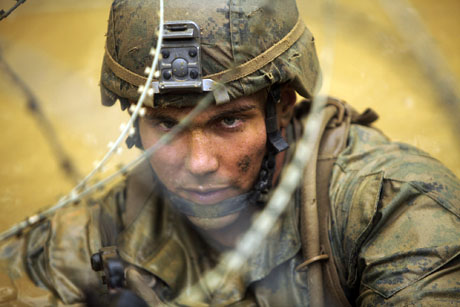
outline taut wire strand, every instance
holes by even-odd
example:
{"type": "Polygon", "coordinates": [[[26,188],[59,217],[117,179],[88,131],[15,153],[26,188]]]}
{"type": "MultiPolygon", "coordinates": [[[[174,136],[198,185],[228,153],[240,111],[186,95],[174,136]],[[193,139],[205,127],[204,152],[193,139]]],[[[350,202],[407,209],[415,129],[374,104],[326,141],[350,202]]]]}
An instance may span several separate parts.
{"type": "Polygon", "coordinates": [[[2,10],[0,10],[0,22],[3,19],[7,17],[15,10],[27,0],[16,0],[16,2],[11,8],[6,11],[2,10]]]}
{"type": "Polygon", "coordinates": [[[203,300],[203,294],[199,288],[201,284],[206,284],[211,294],[223,286],[228,276],[242,268],[248,259],[261,245],[280,216],[286,208],[301,179],[304,168],[312,155],[314,146],[320,136],[320,128],[323,117],[322,110],[325,106],[330,88],[334,55],[335,30],[335,23],[332,22],[335,5],[335,0],[328,0],[324,5],[325,20],[327,20],[325,39],[327,43],[320,55],[320,60],[322,64],[323,77],[323,84],[316,84],[317,88],[322,87],[318,94],[314,99],[309,116],[302,122],[304,129],[303,136],[297,143],[293,159],[282,172],[281,179],[272,196],[261,213],[254,221],[249,229],[238,243],[235,249],[222,255],[216,267],[205,273],[202,279],[195,284],[192,288],[186,289],[176,298],[175,303],[184,300],[191,302],[198,302],[203,300]]]}
{"type": "Polygon", "coordinates": [[[52,124],[44,112],[41,106],[41,103],[35,94],[31,89],[17,74],[4,59],[3,56],[2,50],[0,50],[0,66],[10,77],[23,93],[26,97],[27,101],[27,107],[31,114],[32,114],[41,130],[42,133],[49,144],[53,153],[59,162],[60,169],[64,172],[64,174],[68,177],[75,183],[81,178],[80,174],[71,158],[68,154],[59,140],[58,136],[52,124]]]}
{"type": "Polygon", "coordinates": [[[142,92],[128,123],[124,128],[117,139],[102,159],[90,173],[74,187],[70,193],[59,200],[57,204],[46,210],[41,213],[36,214],[27,218],[23,221],[15,225],[6,231],[0,234],[0,241],[8,238],[14,235],[18,235],[26,228],[39,222],[52,214],[57,210],[71,203],[75,203],[84,195],[86,195],[96,190],[95,186],[100,187],[101,185],[97,183],[86,190],[85,187],[91,178],[102,169],[105,164],[109,161],[123,141],[126,138],[138,116],[140,110],[147,95],[153,94],[152,91],[149,91],[158,62],[163,38],[164,16],[164,1],[160,0],[160,18],[158,34],[158,39],[152,64],[148,77],[145,84],[142,88],[142,92]]]}
{"type": "MultiPolygon", "coordinates": [[[[176,135],[188,126],[191,121],[211,104],[214,100],[213,95],[209,92],[197,105],[194,109],[166,134],[161,137],[158,141],[138,157],[133,160],[113,174],[99,181],[94,185],[86,187],[83,191],[78,194],[78,199],[86,196],[104,187],[104,186],[118,177],[127,173],[138,165],[143,161],[147,159],[162,147],[172,141],[176,135]]],[[[49,208],[38,214],[32,216],[14,226],[0,235],[0,241],[4,240],[10,237],[21,233],[25,228],[38,222],[53,214],[58,208],[60,208],[76,202],[74,198],[63,198],[54,206],[49,208]]]]}

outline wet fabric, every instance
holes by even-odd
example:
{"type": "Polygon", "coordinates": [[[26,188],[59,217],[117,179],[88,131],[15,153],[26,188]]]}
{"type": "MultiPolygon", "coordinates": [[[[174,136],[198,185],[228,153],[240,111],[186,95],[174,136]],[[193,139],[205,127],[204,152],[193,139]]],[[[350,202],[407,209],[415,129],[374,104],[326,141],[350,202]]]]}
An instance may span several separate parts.
{"type": "MultiPolygon", "coordinates": [[[[459,287],[460,275],[460,182],[451,172],[425,153],[408,145],[390,142],[378,130],[353,124],[350,129],[347,147],[339,156],[333,169],[329,190],[332,209],[332,221],[330,227],[331,243],[342,284],[352,304],[359,306],[402,305],[457,305],[460,301],[459,287]]],[[[219,252],[201,238],[184,218],[172,209],[156,189],[153,175],[146,182],[149,192],[140,212],[129,225],[125,223],[126,182],[120,183],[103,198],[90,201],[77,207],[66,208],[19,239],[15,238],[3,244],[0,249],[0,302],[8,305],[14,302],[39,305],[71,304],[81,302],[84,290],[88,288],[103,295],[105,291],[98,274],[91,270],[89,259],[104,243],[116,244],[124,260],[154,275],[161,281],[154,289],[164,301],[176,298],[183,291],[197,282],[204,272],[216,264],[219,252]]],[[[286,211],[271,232],[268,239],[247,262],[242,271],[230,277],[224,288],[211,295],[206,284],[198,283],[203,295],[203,305],[263,306],[309,306],[310,294],[305,272],[296,272],[295,267],[302,262],[298,220],[298,195],[294,195],[286,211]]],[[[184,305],[197,305],[182,296],[178,302],[184,305]]]]}

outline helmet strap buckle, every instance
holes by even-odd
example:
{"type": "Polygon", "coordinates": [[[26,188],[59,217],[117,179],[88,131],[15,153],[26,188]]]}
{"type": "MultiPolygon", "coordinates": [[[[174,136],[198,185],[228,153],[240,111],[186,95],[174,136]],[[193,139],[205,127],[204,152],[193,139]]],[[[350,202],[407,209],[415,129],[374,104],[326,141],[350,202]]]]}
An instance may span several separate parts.
{"type": "Polygon", "coordinates": [[[270,151],[272,151],[276,154],[281,152],[289,148],[289,146],[285,139],[283,138],[279,129],[278,124],[276,110],[276,105],[280,100],[280,89],[278,84],[269,90],[268,97],[266,107],[266,113],[265,122],[267,135],[268,149],[270,151]]]}

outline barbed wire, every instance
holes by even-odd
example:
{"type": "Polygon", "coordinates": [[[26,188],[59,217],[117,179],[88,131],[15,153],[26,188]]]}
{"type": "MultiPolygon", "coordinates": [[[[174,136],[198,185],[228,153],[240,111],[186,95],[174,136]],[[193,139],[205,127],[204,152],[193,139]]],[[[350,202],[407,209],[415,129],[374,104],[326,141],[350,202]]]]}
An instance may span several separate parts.
{"type": "Polygon", "coordinates": [[[323,114],[321,111],[328,97],[322,94],[315,97],[309,116],[303,123],[304,131],[302,139],[297,142],[294,156],[292,160],[283,171],[280,182],[265,207],[239,242],[233,251],[223,254],[217,266],[213,269],[205,273],[201,280],[191,289],[185,289],[182,294],[177,297],[176,301],[182,300],[184,294],[188,301],[201,301],[203,298],[203,293],[199,288],[201,284],[207,285],[211,294],[223,286],[227,277],[233,273],[241,270],[246,262],[251,256],[263,243],[283,212],[284,212],[294,192],[298,186],[305,166],[311,157],[316,140],[320,137],[319,128],[323,119],[323,114]]]}
{"type": "MultiPolygon", "coordinates": [[[[222,255],[216,267],[207,272],[191,289],[184,289],[175,301],[181,301],[186,295],[187,301],[198,302],[202,300],[204,294],[199,287],[203,284],[207,285],[211,295],[225,284],[227,278],[234,272],[240,271],[249,258],[263,243],[276,222],[287,206],[291,197],[299,183],[304,167],[312,155],[315,142],[320,138],[319,129],[322,118],[320,111],[325,103],[330,86],[333,57],[333,48],[327,42],[321,57],[322,68],[324,79],[324,84],[320,94],[315,97],[309,115],[303,124],[304,128],[302,139],[298,142],[293,159],[283,171],[280,182],[266,206],[239,242],[234,250],[222,255]]],[[[410,42],[414,53],[432,81],[433,85],[438,88],[447,112],[454,121],[454,128],[459,129],[457,116],[460,112],[458,89],[453,76],[449,71],[441,54],[424,30],[420,21],[407,1],[397,2],[386,0],[380,0],[397,25],[403,37],[410,42]],[[410,40],[415,35],[418,39],[410,40]]],[[[325,7],[331,9],[333,1],[325,2],[325,7]]],[[[331,16],[325,19],[329,22],[335,19],[331,16]]]]}
{"type": "MultiPolygon", "coordinates": [[[[216,272],[238,270],[255,249],[255,242],[261,243],[286,206],[301,176],[303,168],[311,154],[315,142],[318,136],[318,130],[321,119],[319,111],[326,99],[326,95],[317,95],[314,101],[309,119],[305,124],[305,138],[298,143],[293,161],[285,168],[279,186],[275,191],[266,208],[243,238],[233,253],[225,255],[216,270],[209,272],[206,276],[213,288],[218,287],[222,278],[216,272]]],[[[86,188],[88,182],[106,163],[127,136],[128,132],[132,132],[133,124],[147,94],[153,95],[153,89],[149,88],[154,69],[150,69],[149,77],[144,87],[139,88],[142,94],[128,123],[116,141],[102,160],[90,174],[83,179],[71,193],[59,201],[58,204],[36,215],[32,216],[0,236],[0,240],[19,233],[25,228],[38,222],[49,216],[59,209],[71,203],[75,203],[83,197],[102,188],[121,174],[125,174],[141,162],[152,155],[160,148],[169,142],[183,129],[189,124],[191,120],[209,105],[213,100],[209,93],[171,132],[163,136],[155,145],[148,149],[140,156],[114,174],[86,188]]],[[[160,29],[155,58],[151,68],[156,67],[159,53],[158,46],[161,46],[161,36],[162,32],[160,29]]],[[[161,9],[160,18],[162,18],[163,11],[161,9]]],[[[329,87],[323,86],[323,91],[329,87]]]]}
{"type": "MultiPolygon", "coordinates": [[[[246,261],[263,241],[286,207],[301,177],[303,168],[311,156],[313,147],[319,135],[319,124],[322,119],[320,110],[324,106],[330,86],[333,57],[333,47],[326,45],[320,57],[324,79],[322,89],[313,101],[311,112],[304,124],[304,133],[302,138],[297,144],[293,159],[284,169],[279,183],[266,207],[253,223],[251,227],[246,233],[233,251],[223,255],[215,269],[207,272],[202,280],[210,287],[211,291],[220,287],[229,273],[240,270],[246,261]]],[[[142,105],[147,95],[153,95],[153,90],[150,86],[158,61],[162,39],[163,17],[163,1],[160,0],[160,24],[156,49],[151,51],[154,58],[145,86],[139,88],[141,95],[128,122],[123,129],[120,135],[103,158],[91,172],[66,196],[55,205],[41,213],[28,218],[21,224],[0,235],[0,240],[19,233],[25,228],[38,222],[49,216],[62,207],[75,202],[95,191],[103,188],[106,184],[124,174],[152,155],[162,147],[172,141],[176,135],[186,128],[193,119],[212,103],[212,95],[208,94],[183,120],[151,147],[147,149],[144,153],[113,174],[89,187],[88,182],[95,176],[110,159],[120,146],[122,141],[129,135],[133,133],[134,123],[139,114],[142,115],[142,105]]],[[[188,288],[187,295],[189,299],[200,300],[201,291],[192,291],[188,288]]],[[[329,22],[334,19],[324,18],[329,22]]],[[[458,96],[451,96],[458,99],[458,96]]]]}
{"type": "Polygon", "coordinates": [[[301,139],[297,141],[294,156],[287,166],[283,168],[280,181],[266,205],[237,244],[234,250],[223,254],[215,267],[207,272],[191,289],[184,289],[174,301],[178,302],[186,297],[187,301],[196,302],[202,301],[203,293],[200,289],[200,285],[206,284],[211,295],[225,284],[226,278],[234,272],[240,271],[251,256],[263,243],[283,212],[287,207],[293,194],[299,185],[305,166],[313,156],[315,145],[321,137],[320,127],[324,117],[323,109],[326,103],[331,86],[335,36],[336,32],[334,20],[335,6],[335,0],[328,0],[323,3],[323,13],[328,23],[325,27],[325,46],[320,54],[323,75],[322,84],[316,84],[316,90],[318,94],[314,97],[310,111],[306,119],[302,121],[303,131],[301,139]]]}
{"type": "Polygon", "coordinates": [[[7,17],[15,10],[27,0],[16,0],[16,2],[11,8],[6,11],[2,9],[0,11],[0,21],[5,18],[7,17]]]}
{"type": "Polygon", "coordinates": [[[157,45],[155,49],[151,48],[150,55],[154,56],[152,67],[146,67],[145,71],[148,72],[148,77],[144,86],[140,86],[138,90],[141,94],[130,118],[127,124],[123,127],[122,131],[117,139],[103,158],[89,174],[75,187],[73,192],[77,192],[84,187],[91,178],[102,169],[118,149],[129,134],[133,135],[135,132],[134,124],[141,111],[141,115],[145,114],[145,109],[141,109],[144,101],[148,94],[151,98],[154,94],[154,90],[151,85],[154,76],[158,77],[160,72],[156,70],[158,62],[163,39],[164,13],[163,0],[160,0],[160,11],[159,15],[160,19],[157,45]]]}
{"type": "Polygon", "coordinates": [[[27,108],[34,118],[37,124],[48,143],[54,155],[58,161],[59,166],[66,176],[72,180],[75,184],[81,177],[81,175],[72,159],[63,146],[51,122],[46,115],[42,108],[42,104],[30,87],[19,76],[4,59],[2,50],[0,47],[0,67],[11,79],[14,83],[22,92],[25,96],[27,101],[27,108]]]}
{"type": "Polygon", "coordinates": [[[103,189],[106,185],[115,180],[119,177],[127,174],[134,168],[154,154],[165,145],[169,143],[182,131],[189,125],[191,121],[210,105],[214,99],[212,94],[208,93],[197,105],[194,109],[166,134],[161,137],[157,142],[146,150],[139,156],[124,166],[114,173],[99,181],[93,185],[85,187],[85,189],[78,193],[71,193],[67,196],[63,197],[57,204],[41,212],[36,214],[17,224],[0,235],[0,241],[4,240],[12,236],[20,234],[24,229],[42,221],[53,214],[59,209],[68,205],[78,203],[82,198],[87,196],[94,192],[103,189]]]}
{"type": "MultiPolygon", "coordinates": [[[[87,189],[86,186],[93,177],[102,170],[102,169],[116,152],[128,135],[135,133],[134,124],[139,114],[145,114],[145,109],[141,109],[144,101],[147,96],[153,96],[153,89],[151,85],[154,75],[158,76],[159,72],[156,69],[160,55],[160,51],[163,39],[164,13],[164,1],[160,0],[159,18],[160,18],[157,44],[155,49],[151,49],[150,54],[154,57],[151,68],[147,70],[148,72],[148,77],[144,86],[138,87],[141,94],[128,122],[123,128],[119,136],[102,159],[89,174],[74,187],[70,193],[59,200],[57,204],[42,212],[31,216],[27,218],[23,221],[15,225],[6,231],[0,234],[0,241],[15,235],[20,235],[24,229],[38,223],[54,213],[59,209],[71,203],[76,203],[83,197],[103,186],[107,179],[100,181],[87,189]]],[[[109,176],[110,181],[124,172],[118,171],[116,175],[109,176]]]]}

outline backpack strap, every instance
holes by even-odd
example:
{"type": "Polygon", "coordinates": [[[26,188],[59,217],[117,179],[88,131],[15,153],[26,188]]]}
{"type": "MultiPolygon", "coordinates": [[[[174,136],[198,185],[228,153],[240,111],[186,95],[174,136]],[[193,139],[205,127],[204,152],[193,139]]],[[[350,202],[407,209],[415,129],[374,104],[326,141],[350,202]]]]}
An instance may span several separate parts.
{"type": "Polygon", "coordinates": [[[312,294],[312,306],[351,306],[341,285],[338,271],[333,257],[328,230],[329,230],[331,209],[329,195],[329,184],[333,166],[339,154],[345,149],[349,130],[351,123],[358,123],[368,125],[377,119],[376,113],[370,109],[360,114],[344,102],[333,98],[329,98],[324,109],[324,119],[320,130],[322,135],[316,146],[312,156],[304,171],[304,179],[301,189],[301,206],[300,210],[302,251],[305,261],[297,267],[297,270],[304,270],[308,267],[308,275],[309,287],[312,294]]]}
{"type": "Polygon", "coordinates": [[[337,108],[338,117],[331,120],[322,137],[316,165],[316,194],[318,207],[320,250],[329,256],[329,260],[323,263],[322,268],[324,290],[324,294],[326,306],[352,306],[347,298],[341,285],[338,271],[334,259],[330,243],[329,232],[331,209],[329,194],[329,184],[332,173],[333,166],[339,154],[345,149],[353,112],[349,109],[340,101],[334,101],[334,107],[337,108]]]}

